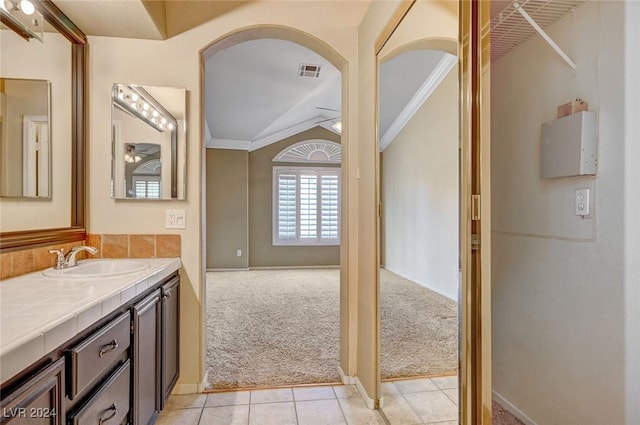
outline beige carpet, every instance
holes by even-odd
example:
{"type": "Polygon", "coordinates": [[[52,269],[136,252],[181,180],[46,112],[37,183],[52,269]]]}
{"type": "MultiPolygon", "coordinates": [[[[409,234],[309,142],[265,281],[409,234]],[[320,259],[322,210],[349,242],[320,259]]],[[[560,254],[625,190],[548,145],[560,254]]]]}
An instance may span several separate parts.
{"type": "Polygon", "coordinates": [[[493,400],[492,405],[492,421],[493,425],[525,425],[521,421],[514,416],[508,411],[503,408],[500,404],[493,400]]]}
{"type": "MultiPolygon", "coordinates": [[[[210,389],[236,388],[338,382],[339,344],[339,269],[298,270],[280,270],[207,273],[207,365],[210,389]]],[[[414,283],[383,270],[381,276],[382,312],[382,357],[381,362],[383,378],[437,374],[455,372],[457,368],[457,307],[454,302],[414,283]]]]}

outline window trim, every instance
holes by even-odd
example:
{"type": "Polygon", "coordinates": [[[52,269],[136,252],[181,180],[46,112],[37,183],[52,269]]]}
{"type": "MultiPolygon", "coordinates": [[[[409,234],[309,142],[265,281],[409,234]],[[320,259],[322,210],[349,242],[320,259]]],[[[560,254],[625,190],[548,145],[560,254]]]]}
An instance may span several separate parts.
{"type": "MultiPolygon", "coordinates": [[[[316,166],[292,166],[273,166],[272,189],[272,246],[339,246],[341,237],[341,194],[342,188],[341,167],[316,166]],[[299,196],[299,174],[304,171],[312,171],[318,173],[318,183],[320,182],[321,172],[338,176],[338,192],[337,196],[338,210],[338,233],[336,238],[322,240],[319,236],[321,232],[320,221],[317,226],[318,236],[312,240],[301,240],[299,234],[299,205],[300,201],[299,196]],[[279,220],[279,175],[283,172],[287,172],[296,173],[296,215],[296,231],[297,235],[296,239],[280,239],[278,230],[279,220]]],[[[318,208],[321,208],[321,200],[318,198],[318,208]]]]}

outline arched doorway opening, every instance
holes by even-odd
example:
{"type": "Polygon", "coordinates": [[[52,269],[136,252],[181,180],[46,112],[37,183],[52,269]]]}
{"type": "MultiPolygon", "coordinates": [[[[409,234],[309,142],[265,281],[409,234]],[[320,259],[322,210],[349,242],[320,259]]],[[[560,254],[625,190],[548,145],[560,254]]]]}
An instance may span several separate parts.
{"type": "MultiPolygon", "coordinates": [[[[250,171],[250,167],[260,162],[269,164],[263,167],[275,173],[275,164],[271,150],[283,145],[298,143],[309,138],[323,138],[333,142],[338,141],[342,147],[342,158],[348,157],[349,142],[348,127],[349,117],[347,95],[348,90],[346,74],[348,70],[348,62],[327,44],[313,36],[290,27],[276,26],[256,26],[238,30],[216,40],[201,50],[201,74],[203,115],[202,120],[203,158],[215,156],[208,154],[209,147],[227,152],[219,153],[212,160],[213,164],[229,164],[233,162],[247,168],[241,170],[234,166],[229,172],[240,173],[240,177],[230,179],[235,182],[244,179],[245,192],[239,197],[244,199],[241,203],[247,214],[246,225],[246,235],[240,235],[240,240],[245,239],[242,249],[226,242],[233,238],[220,238],[214,249],[208,242],[210,238],[204,233],[203,252],[203,262],[207,267],[228,273],[225,269],[253,270],[264,268],[299,268],[290,261],[292,255],[297,254],[308,247],[301,246],[277,247],[275,241],[276,227],[277,209],[273,208],[277,205],[275,177],[265,186],[266,178],[264,173],[250,171]],[[272,121],[258,133],[238,138],[215,132],[224,126],[209,118],[207,111],[208,81],[207,64],[237,49],[252,45],[260,49],[260,43],[268,43],[270,48],[276,48],[283,43],[294,45],[299,49],[305,49],[324,59],[327,66],[323,70],[333,67],[342,81],[338,93],[339,102],[338,107],[321,101],[327,98],[319,97],[318,105],[313,105],[318,115],[301,122],[293,122],[291,116],[272,121]],[[267,244],[282,252],[289,248],[289,257],[284,260],[271,258],[271,263],[256,259],[261,251],[256,237],[252,239],[250,226],[261,220],[266,224],[254,234],[260,234],[263,241],[262,248],[272,250],[267,244]],[[214,261],[222,256],[210,255],[226,244],[225,250],[232,253],[229,259],[231,267],[214,261]],[[338,116],[343,131],[337,132],[335,125],[337,121],[334,115],[338,116]],[[277,127],[278,121],[287,121],[288,125],[277,127]],[[334,138],[327,132],[327,128],[332,128],[334,138]],[[265,197],[266,190],[274,192],[265,197]],[[252,188],[252,182],[258,184],[252,188]]],[[[339,302],[336,306],[336,322],[339,328],[337,339],[337,351],[333,370],[337,379],[355,372],[351,340],[356,336],[351,333],[348,325],[352,312],[349,308],[350,294],[354,293],[350,287],[356,283],[350,283],[349,277],[347,215],[348,208],[347,197],[348,161],[343,161],[339,167],[342,178],[339,196],[340,204],[339,245],[334,251],[335,257],[341,269],[335,271],[335,278],[337,285],[336,298],[339,302]]],[[[230,229],[224,222],[209,220],[212,211],[218,208],[218,217],[224,214],[225,207],[208,199],[209,188],[214,187],[208,176],[209,165],[203,164],[204,191],[203,196],[203,217],[209,234],[213,227],[230,229]]],[[[300,63],[299,72],[311,72],[315,63],[300,63]]],[[[294,107],[299,110],[310,107],[301,99],[294,107]]],[[[229,388],[228,382],[237,378],[232,371],[226,383],[222,383],[222,388],[229,388]]],[[[276,381],[269,385],[305,383],[276,381]]],[[[219,188],[227,194],[231,193],[231,187],[219,188]]],[[[234,216],[233,207],[228,207],[225,212],[234,216]]],[[[317,204],[318,217],[322,216],[321,205],[317,204]]],[[[322,220],[318,220],[318,233],[322,233],[321,224],[322,220]]],[[[322,184],[318,184],[318,196],[321,196],[322,184]]],[[[302,211],[299,198],[297,204],[298,212],[302,211]]],[[[210,293],[203,297],[210,304],[210,293]]],[[[310,265],[316,267],[325,265],[314,263],[315,259],[310,265]]],[[[227,127],[228,135],[235,129],[227,127]]],[[[205,335],[211,330],[205,326],[205,335]]],[[[291,86],[285,86],[280,89],[287,90],[291,86]]],[[[265,281],[259,275],[257,281],[265,281]]],[[[298,217],[298,228],[302,218],[298,217]]],[[[234,77],[240,74],[243,70],[239,70],[234,77]]],[[[204,307],[205,313],[211,306],[204,307]]],[[[235,127],[245,124],[238,122],[235,127]]],[[[266,66],[256,71],[265,70],[266,66]]],[[[218,202],[223,199],[218,195],[218,202]]]]}

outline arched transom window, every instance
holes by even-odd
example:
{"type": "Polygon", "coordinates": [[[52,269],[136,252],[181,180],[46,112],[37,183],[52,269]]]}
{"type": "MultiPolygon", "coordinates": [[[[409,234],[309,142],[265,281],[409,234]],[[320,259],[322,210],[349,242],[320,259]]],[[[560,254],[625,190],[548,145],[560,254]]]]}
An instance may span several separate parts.
{"type": "Polygon", "coordinates": [[[332,141],[317,139],[319,140],[307,140],[296,143],[286,148],[273,158],[273,162],[300,162],[305,163],[309,162],[316,163],[341,163],[341,144],[332,141]]]}

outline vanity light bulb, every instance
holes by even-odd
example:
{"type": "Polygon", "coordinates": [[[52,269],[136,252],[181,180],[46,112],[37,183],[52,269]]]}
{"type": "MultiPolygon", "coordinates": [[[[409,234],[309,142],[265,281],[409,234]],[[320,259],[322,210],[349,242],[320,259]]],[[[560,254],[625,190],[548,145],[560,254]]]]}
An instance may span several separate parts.
{"type": "Polygon", "coordinates": [[[142,158],[138,155],[136,155],[134,159],[134,162],[140,162],[142,158]]]}
{"type": "Polygon", "coordinates": [[[171,123],[169,123],[168,126],[169,129],[172,130],[174,129],[174,125],[171,123]]]}
{"type": "Polygon", "coordinates": [[[133,101],[137,101],[139,97],[136,93],[132,93],[131,98],[133,101]]]}
{"type": "Polygon", "coordinates": [[[28,15],[32,15],[35,11],[35,6],[30,1],[26,0],[21,0],[20,3],[20,8],[24,14],[28,15]]]}
{"type": "Polygon", "coordinates": [[[161,122],[162,124],[166,124],[167,123],[167,119],[164,117],[162,117],[161,122]]]}
{"type": "Polygon", "coordinates": [[[148,116],[148,112],[145,110],[144,110],[141,112],[143,116],[147,117],[148,116]]]}
{"type": "Polygon", "coordinates": [[[4,0],[0,0],[0,8],[6,11],[8,11],[7,8],[6,3],[5,5],[6,1],[4,0]]]}
{"type": "Polygon", "coordinates": [[[143,110],[146,111],[149,109],[149,104],[145,102],[143,104],[143,110]]]}
{"type": "Polygon", "coordinates": [[[158,122],[158,121],[155,117],[151,119],[152,122],[157,124],[158,122]]]}
{"type": "Polygon", "coordinates": [[[118,98],[122,100],[124,100],[125,96],[124,97],[124,93],[120,92],[118,94],[118,98]]]}
{"type": "Polygon", "coordinates": [[[159,114],[157,110],[153,110],[152,115],[154,116],[152,117],[157,117],[159,114]]]}
{"type": "Polygon", "coordinates": [[[132,102],[131,105],[132,109],[137,110],[137,108],[138,106],[136,102],[132,102]]]}

